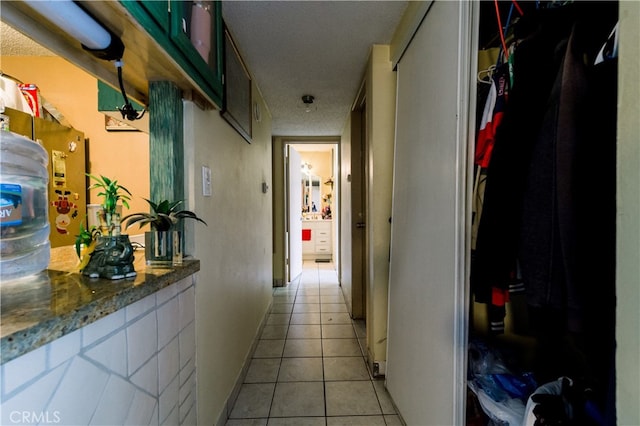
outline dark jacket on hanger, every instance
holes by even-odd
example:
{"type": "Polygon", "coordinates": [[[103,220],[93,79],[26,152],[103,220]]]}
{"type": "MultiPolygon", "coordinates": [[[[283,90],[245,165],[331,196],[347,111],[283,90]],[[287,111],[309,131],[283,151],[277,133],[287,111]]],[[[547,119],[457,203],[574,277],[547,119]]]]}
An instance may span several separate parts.
{"type": "Polygon", "coordinates": [[[523,20],[520,30],[530,33],[519,43],[514,55],[514,83],[502,125],[497,131],[495,145],[488,173],[483,210],[472,268],[472,285],[478,301],[486,302],[490,287],[506,288],[519,261],[529,304],[534,307],[549,308],[563,313],[566,323],[554,325],[563,330],[580,331],[584,329],[585,315],[593,315],[594,286],[604,293],[605,300],[609,303],[613,276],[612,266],[615,204],[613,197],[615,193],[615,75],[602,79],[595,68],[583,58],[592,58],[593,39],[603,44],[615,21],[607,21],[596,5],[594,9],[567,9],[530,21],[523,20]],[[603,281],[593,283],[594,274],[603,281]]]}

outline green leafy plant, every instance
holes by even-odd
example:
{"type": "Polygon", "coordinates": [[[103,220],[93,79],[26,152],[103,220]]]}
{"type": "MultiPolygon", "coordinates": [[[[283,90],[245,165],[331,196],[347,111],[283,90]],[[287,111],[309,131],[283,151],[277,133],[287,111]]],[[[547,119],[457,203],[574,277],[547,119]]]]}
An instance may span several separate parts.
{"type": "Polygon", "coordinates": [[[97,195],[104,198],[101,205],[104,216],[104,226],[106,229],[102,230],[109,235],[113,235],[115,230],[119,231],[120,219],[116,212],[116,209],[119,201],[124,207],[129,208],[130,195],[130,191],[122,185],[118,184],[117,180],[113,180],[104,176],[97,176],[90,174],[86,175],[96,182],[88,188],[91,190],[98,189],[102,190],[97,195]]]}
{"type": "Polygon", "coordinates": [[[78,256],[81,257],[81,245],[84,245],[88,247],[101,235],[100,229],[94,225],[85,228],[84,223],[85,222],[81,222],[80,225],[79,233],[76,237],[75,242],[75,249],[78,256]]]}
{"type": "Polygon", "coordinates": [[[182,204],[182,200],[172,202],[165,200],[155,203],[145,198],[145,200],[150,206],[152,211],[149,213],[134,213],[124,217],[125,227],[128,228],[136,223],[141,227],[148,223],[153,231],[166,231],[170,230],[183,219],[193,219],[207,225],[205,221],[198,217],[194,212],[187,210],[182,210],[178,207],[182,204]]]}

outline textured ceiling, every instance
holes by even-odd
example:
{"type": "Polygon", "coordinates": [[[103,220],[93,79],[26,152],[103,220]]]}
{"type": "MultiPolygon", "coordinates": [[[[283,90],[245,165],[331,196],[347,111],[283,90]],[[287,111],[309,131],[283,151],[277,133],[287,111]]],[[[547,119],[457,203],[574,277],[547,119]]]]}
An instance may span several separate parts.
{"type": "Polygon", "coordinates": [[[372,44],[388,44],[407,4],[407,1],[223,1],[222,8],[225,21],[236,43],[272,114],[273,134],[279,136],[336,136],[341,134],[351,107],[363,78],[370,49],[372,44]],[[314,108],[313,112],[306,112],[301,97],[306,94],[314,95],[314,108]]]}
{"type": "Polygon", "coordinates": [[[7,56],[54,56],[55,54],[33,41],[3,22],[0,22],[0,51],[2,55],[7,56]]]}

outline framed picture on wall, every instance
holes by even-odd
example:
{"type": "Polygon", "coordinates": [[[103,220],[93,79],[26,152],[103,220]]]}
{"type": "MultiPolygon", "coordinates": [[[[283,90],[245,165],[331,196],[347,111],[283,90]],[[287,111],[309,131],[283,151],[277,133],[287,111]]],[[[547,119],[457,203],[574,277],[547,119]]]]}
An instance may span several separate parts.
{"type": "Polygon", "coordinates": [[[252,112],[251,79],[250,75],[227,28],[225,28],[224,37],[225,35],[224,53],[225,57],[224,90],[224,94],[223,107],[221,113],[224,119],[249,143],[251,143],[252,135],[252,112]]]}

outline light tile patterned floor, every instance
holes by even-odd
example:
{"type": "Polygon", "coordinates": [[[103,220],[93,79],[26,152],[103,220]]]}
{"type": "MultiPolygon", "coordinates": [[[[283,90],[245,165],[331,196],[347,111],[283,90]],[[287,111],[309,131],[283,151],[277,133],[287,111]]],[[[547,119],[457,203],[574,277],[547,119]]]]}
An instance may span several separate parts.
{"type": "Polygon", "coordinates": [[[227,422],[227,426],[328,426],[351,425],[369,426],[402,424],[384,387],[383,381],[371,379],[363,356],[364,330],[362,323],[351,320],[338,281],[336,272],[332,263],[305,262],[301,277],[286,287],[274,289],[273,307],[258,344],[239,395],[227,422]]]}

